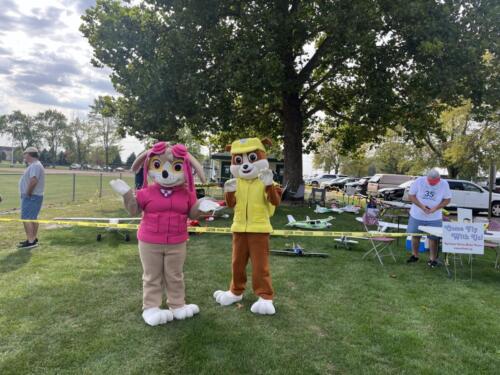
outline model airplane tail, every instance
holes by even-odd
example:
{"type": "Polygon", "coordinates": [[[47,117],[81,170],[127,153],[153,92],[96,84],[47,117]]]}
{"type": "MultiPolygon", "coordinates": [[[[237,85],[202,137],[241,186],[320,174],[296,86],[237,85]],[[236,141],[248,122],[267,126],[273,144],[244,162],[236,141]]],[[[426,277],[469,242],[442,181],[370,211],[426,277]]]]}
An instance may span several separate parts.
{"type": "Polygon", "coordinates": [[[287,215],[288,222],[289,224],[291,223],[295,223],[296,221],[292,215],[287,215]]]}

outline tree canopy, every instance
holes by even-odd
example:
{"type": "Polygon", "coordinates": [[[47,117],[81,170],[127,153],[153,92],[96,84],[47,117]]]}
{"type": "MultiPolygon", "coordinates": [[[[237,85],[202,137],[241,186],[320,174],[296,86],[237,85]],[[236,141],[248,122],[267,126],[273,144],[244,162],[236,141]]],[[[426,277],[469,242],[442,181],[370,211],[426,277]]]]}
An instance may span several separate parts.
{"type": "Polygon", "coordinates": [[[241,139],[251,133],[270,136],[283,142],[285,166],[284,179],[294,188],[302,179],[302,147],[312,140],[312,132],[338,138],[345,149],[353,149],[362,143],[379,139],[388,128],[403,124],[406,137],[420,138],[438,125],[439,116],[445,105],[456,105],[466,98],[485,116],[492,112],[498,87],[495,74],[498,44],[497,2],[480,0],[347,0],[331,1],[269,0],[241,1],[215,0],[145,0],[136,5],[115,0],[97,0],[96,5],[85,12],[81,29],[94,50],[93,64],[111,68],[113,85],[122,96],[118,100],[118,118],[123,129],[135,135],[167,138],[186,125],[196,136],[225,132],[241,139]],[[484,56],[489,50],[492,61],[485,62],[484,56]]]}

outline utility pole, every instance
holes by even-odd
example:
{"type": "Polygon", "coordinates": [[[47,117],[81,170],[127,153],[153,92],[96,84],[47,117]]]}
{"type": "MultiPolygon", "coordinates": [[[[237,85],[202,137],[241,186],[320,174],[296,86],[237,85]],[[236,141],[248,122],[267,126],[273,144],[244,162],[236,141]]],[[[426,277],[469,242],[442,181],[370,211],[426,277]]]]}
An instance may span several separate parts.
{"type": "Polygon", "coordinates": [[[492,194],[494,189],[496,185],[496,165],[492,162],[490,162],[489,175],[489,189],[488,208],[489,206],[488,213],[488,220],[490,221],[492,217],[492,194]]]}

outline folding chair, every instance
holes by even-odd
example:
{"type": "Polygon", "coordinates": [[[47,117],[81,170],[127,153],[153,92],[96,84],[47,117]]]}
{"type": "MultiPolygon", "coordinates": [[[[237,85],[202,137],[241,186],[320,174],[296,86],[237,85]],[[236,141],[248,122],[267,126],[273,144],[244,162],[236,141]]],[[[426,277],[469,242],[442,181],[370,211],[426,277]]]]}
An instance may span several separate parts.
{"type": "Polygon", "coordinates": [[[319,204],[324,207],[325,205],[326,207],[326,191],[325,189],[317,188],[312,188],[312,190],[308,200],[308,203],[309,207],[313,207],[318,204],[319,204]]]}
{"type": "MultiPolygon", "coordinates": [[[[368,237],[369,244],[371,245],[371,249],[366,252],[363,256],[362,259],[373,253],[374,256],[377,257],[382,266],[384,265],[381,257],[387,256],[391,256],[396,263],[396,259],[392,251],[391,245],[396,240],[393,238],[381,236],[379,237],[368,237]],[[388,252],[388,254],[383,254],[384,250],[388,252]]],[[[379,221],[377,216],[369,214],[370,213],[366,212],[362,217],[362,223],[364,227],[366,232],[373,233],[374,231],[369,229],[370,227],[375,228],[378,232],[379,225],[379,221]]]]}
{"type": "Polygon", "coordinates": [[[291,191],[289,188],[286,195],[286,199],[293,203],[302,203],[304,200],[305,190],[305,186],[304,184],[300,184],[297,190],[298,191],[291,191]]]}
{"type": "MultiPolygon", "coordinates": [[[[499,269],[500,267],[499,260],[500,262],[500,244],[492,242],[486,241],[485,240],[484,246],[487,248],[496,250],[495,269],[499,269]]],[[[500,231],[500,223],[497,223],[499,222],[491,220],[488,226],[488,230],[491,231],[500,231]]]]}

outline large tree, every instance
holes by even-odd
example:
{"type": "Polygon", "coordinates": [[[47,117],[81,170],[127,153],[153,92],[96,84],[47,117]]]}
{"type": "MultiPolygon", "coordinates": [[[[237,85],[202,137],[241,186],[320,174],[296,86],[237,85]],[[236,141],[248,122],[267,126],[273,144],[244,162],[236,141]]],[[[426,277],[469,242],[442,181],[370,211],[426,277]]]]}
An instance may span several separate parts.
{"type": "Polygon", "coordinates": [[[105,162],[105,166],[109,166],[110,154],[111,148],[115,146],[120,138],[118,131],[116,116],[117,116],[117,107],[116,102],[111,96],[98,96],[90,107],[89,117],[93,126],[96,135],[104,149],[105,162]]]}
{"type": "Polygon", "coordinates": [[[25,114],[18,110],[17,110],[8,115],[0,116],[0,134],[8,135],[16,146],[19,146],[23,150],[29,146],[33,146],[37,147],[41,146],[42,132],[38,125],[30,115],[25,114]]]}
{"type": "Polygon", "coordinates": [[[80,164],[82,164],[88,160],[88,153],[92,144],[98,136],[94,125],[89,121],[76,118],[69,125],[67,134],[64,140],[64,145],[69,154],[67,159],[80,164]]]}
{"type": "Polygon", "coordinates": [[[242,137],[251,134],[268,135],[283,141],[285,166],[284,179],[294,189],[302,181],[302,151],[312,132],[319,131],[329,137],[338,136],[344,148],[353,148],[364,141],[377,139],[390,127],[403,123],[412,134],[420,134],[436,124],[442,105],[456,102],[462,97],[471,98],[476,106],[481,104],[487,67],[481,60],[485,50],[492,47],[498,27],[494,20],[496,2],[492,0],[342,0],[332,1],[270,0],[241,1],[215,0],[143,0],[136,6],[117,0],[97,0],[96,5],[86,11],[81,28],[94,50],[93,64],[111,68],[113,85],[122,96],[119,100],[119,118],[124,129],[138,136],[152,135],[162,137],[174,134],[179,127],[188,126],[194,134],[227,132],[242,137]],[[328,126],[319,128],[318,113],[328,126]]]}
{"type": "Polygon", "coordinates": [[[67,130],[67,120],[64,114],[55,110],[50,109],[43,112],[41,112],[34,118],[42,134],[42,136],[48,145],[51,153],[51,159],[53,164],[57,163],[58,159],[58,150],[62,142],[67,130]]]}

